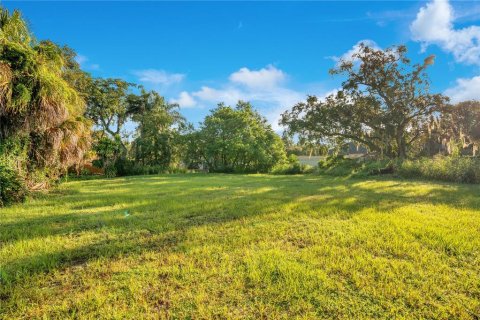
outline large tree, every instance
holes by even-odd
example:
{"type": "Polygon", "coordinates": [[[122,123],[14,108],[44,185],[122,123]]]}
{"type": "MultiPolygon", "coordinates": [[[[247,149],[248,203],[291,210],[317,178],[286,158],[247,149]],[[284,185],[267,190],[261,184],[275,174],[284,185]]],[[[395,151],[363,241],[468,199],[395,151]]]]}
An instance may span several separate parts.
{"type": "Polygon", "coordinates": [[[86,116],[94,122],[97,131],[96,135],[95,144],[97,150],[99,145],[103,145],[106,140],[119,147],[114,157],[127,157],[127,150],[126,142],[121,135],[125,124],[136,111],[136,99],[131,98],[136,96],[130,90],[137,86],[120,79],[111,79],[95,78],[88,87],[87,98],[86,97],[87,105],[86,116]]]}
{"type": "Polygon", "coordinates": [[[440,94],[431,94],[426,68],[433,63],[434,56],[427,57],[423,64],[413,64],[406,56],[407,50],[404,45],[381,50],[375,49],[362,44],[352,58],[340,60],[337,67],[331,70],[331,74],[345,76],[341,90],[323,100],[313,96],[308,97],[307,102],[301,102],[282,115],[281,124],[285,125],[289,133],[295,133],[313,140],[353,141],[364,145],[371,150],[390,157],[406,157],[410,145],[420,138],[423,126],[421,124],[431,115],[443,109],[448,104],[448,98],[440,94]]]}
{"type": "Polygon", "coordinates": [[[235,108],[221,104],[206,117],[197,136],[199,148],[203,158],[209,170],[228,172],[234,171],[245,172],[266,172],[285,157],[284,145],[281,139],[272,129],[265,119],[248,103],[240,101],[235,108]]]}
{"type": "Polygon", "coordinates": [[[140,95],[130,97],[132,108],[135,106],[136,112],[132,119],[138,123],[136,131],[136,137],[133,143],[133,150],[135,161],[144,165],[154,165],[162,167],[166,169],[174,163],[180,161],[181,145],[181,134],[188,127],[185,120],[178,110],[178,105],[167,103],[164,98],[154,91],[150,92],[143,91],[140,95]]]}

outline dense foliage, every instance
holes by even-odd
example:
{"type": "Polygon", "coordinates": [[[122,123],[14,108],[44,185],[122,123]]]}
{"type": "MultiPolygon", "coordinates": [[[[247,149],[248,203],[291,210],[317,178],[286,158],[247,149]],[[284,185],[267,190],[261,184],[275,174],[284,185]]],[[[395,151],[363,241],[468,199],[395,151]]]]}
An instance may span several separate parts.
{"type": "Polygon", "coordinates": [[[73,82],[78,79],[77,75],[81,73],[68,48],[62,48],[49,41],[36,41],[31,35],[25,22],[17,10],[11,14],[5,9],[0,8],[0,151],[1,166],[8,167],[7,172],[15,171],[17,179],[24,179],[30,187],[43,187],[71,166],[79,166],[90,146],[90,123],[83,117],[84,102],[73,82]]]}
{"type": "Polygon", "coordinates": [[[463,183],[480,183],[480,159],[476,157],[447,156],[437,155],[433,157],[424,157],[416,159],[406,159],[402,160],[388,159],[378,160],[361,158],[355,159],[342,156],[330,156],[319,162],[319,172],[323,174],[337,176],[364,177],[388,174],[406,178],[433,180],[463,183]]]}
{"type": "Polygon", "coordinates": [[[421,156],[432,156],[436,154],[461,155],[465,155],[478,156],[480,144],[480,101],[466,101],[448,107],[443,113],[430,118],[428,122],[424,124],[424,131],[425,133],[419,141],[418,149],[421,156]]]}
{"type": "Polygon", "coordinates": [[[315,172],[314,171],[315,168],[309,165],[304,164],[300,163],[298,157],[294,154],[290,154],[286,161],[282,161],[276,164],[271,170],[271,174],[302,174],[315,172]]]}
{"type": "Polygon", "coordinates": [[[26,195],[26,187],[23,180],[16,171],[0,163],[0,207],[17,202],[20,202],[24,200],[26,195]]]}
{"type": "Polygon", "coordinates": [[[221,104],[206,117],[197,136],[197,143],[200,155],[208,170],[215,172],[267,172],[275,165],[281,161],[285,160],[285,154],[283,142],[263,117],[248,103],[240,101],[235,108],[221,104]]]}
{"type": "Polygon", "coordinates": [[[128,152],[125,140],[121,136],[123,128],[126,123],[133,112],[129,102],[131,94],[130,89],[133,85],[120,79],[104,79],[98,78],[93,80],[88,87],[87,96],[87,105],[86,116],[94,122],[98,132],[98,138],[95,142],[95,148],[101,155],[102,162],[106,165],[110,162],[114,162],[121,157],[125,158],[128,152]]]}
{"type": "Polygon", "coordinates": [[[249,103],[239,102],[235,109],[221,104],[208,115],[198,130],[194,130],[192,125],[187,123],[185,119],[178,111],[178,105],[168,103],[156,91],[148,92],[140,87],[140,92],[136,93],[131,90],[131,84],[115,79],[95,79],[92,83],[91,93],[88,102],[87,116],[96,124],[93,147],[97,156],[95,164],[103,168],[108,176],[157,173],[182,171],[187,168],[206,170],[212,172],[267,172],[276,164],[286,159],[283,142],[266,121],[249,103]],[[129,121],[136,124],[133,140],[129,140],[128,133],[123,130],[124,124],[129,121]]]}
{"type": "Polygon", "coordinates": [[[422,178],[432,180],[446,181],[464,183],[480,183],[480,158],[464,157],[453,157],[437,156],[432,158],[423,158],[412,160],[407,160],[400,163],[396,169],[397,175],[407,178],[422,178]]]}
{"type": "Polygon", "coordinates": [[[97,78],[92,81],[89,91],[87,115],[95,124],[93,149],[96,153],[95,165],[102,167],[108,176],[148,173],[160,173],[181,166],[184,140],[182,136],[187,130],[188,124],[178,111],[178,105],[167,103],[164,98],[154,91],[146,92],[143,88],[118,79],[105,79],[97,78]],[[136,125],[133,142],[129,133],[125,129],[125,125],[128,121],[136,125]],[[138,93],[134,92],[135,87],[139,89],[138,93]]]}
{"type": "Polygon", "coordinates": [[[136,162],[144,166],[157,166],[166,169],[174,165],[178,165],[181,160],[181,154],[183,146],[182,135],[186,130],[187,126],[185,118],[178,112],[178,105],[166,103],[163,97],[159,96],[156,92],[144,93],[139,97],[144,108],[134,116],[134,120],[139,124],[136,130],[136,138],[133,143],[132,150],[136,162]]]}

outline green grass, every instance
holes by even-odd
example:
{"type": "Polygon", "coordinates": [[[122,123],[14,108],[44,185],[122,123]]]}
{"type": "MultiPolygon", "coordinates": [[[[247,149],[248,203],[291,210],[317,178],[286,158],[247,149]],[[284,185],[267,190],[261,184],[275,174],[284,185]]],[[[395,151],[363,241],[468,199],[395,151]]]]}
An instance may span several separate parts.
{"type": "Polygon", "coordinates": [[[19,205],[0,210],[0,319],[49,319],[152,319],[161,318],[184,319],[236,318],[240,319],[385,318],[475,319],[480,313],[480,186],[390,180],[360,180],[318,176],[218,175],[168,175],[65,182],[52,192],[19,205]]]}

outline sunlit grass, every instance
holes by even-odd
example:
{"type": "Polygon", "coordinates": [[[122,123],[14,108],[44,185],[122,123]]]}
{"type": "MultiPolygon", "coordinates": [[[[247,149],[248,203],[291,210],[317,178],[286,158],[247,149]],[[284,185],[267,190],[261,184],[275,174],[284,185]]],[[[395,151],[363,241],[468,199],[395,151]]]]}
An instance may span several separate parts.
{"type": "Polygon", "coordinates": [[[474,318],[480,315],[480,187],[392,180],[361,180],[314,176],[225,175],[168,175],[68,182],[46,195],[32,199],[28,203],[0,210],[0,318],[10,319],[127,318],[252,318],[407,318],[474,318]]]}

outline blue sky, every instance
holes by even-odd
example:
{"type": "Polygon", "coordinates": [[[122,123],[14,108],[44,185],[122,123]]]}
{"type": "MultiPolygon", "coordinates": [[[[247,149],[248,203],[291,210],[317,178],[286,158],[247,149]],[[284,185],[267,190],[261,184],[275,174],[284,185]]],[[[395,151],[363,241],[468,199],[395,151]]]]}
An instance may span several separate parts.
{"type": "Polygon", "coordinates": [[[157,90],[169,100],[180,104],[182,112],[191,122],[198,123],[220,100],[233,105],[237,99],[250,100],[269,120],[277,130],[278,115],[308,94],[325,95],[339,87],[342,79],[328,75],[328,70],[336,65],[335,59],[351,54],[358,42],[365,41],[380,48],[406,43],[412,60],[419,62],[431,54],[436,54],[436,62],[429,70],[433,91],[447,93],[456,101],[475,98],[480,100],[480,1],[462,1],[432,0],[428,1],[320,2],[64,2],[36,2],[3,1],[2,5],[10,9],[21,9],[37,39],[50,39],[60,44],[67,44],[78,52],[81,66],[95,76],[122,78],[157,90]]]}

